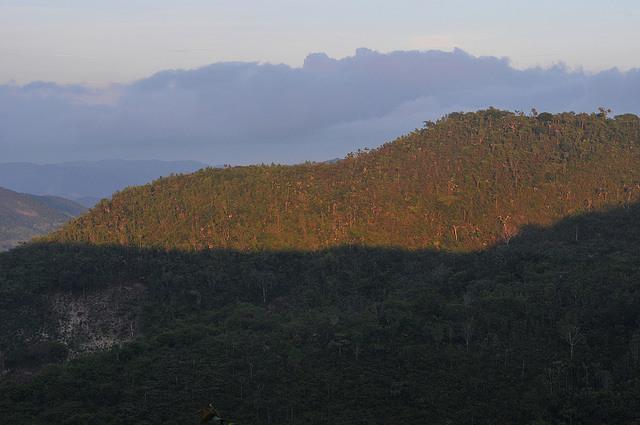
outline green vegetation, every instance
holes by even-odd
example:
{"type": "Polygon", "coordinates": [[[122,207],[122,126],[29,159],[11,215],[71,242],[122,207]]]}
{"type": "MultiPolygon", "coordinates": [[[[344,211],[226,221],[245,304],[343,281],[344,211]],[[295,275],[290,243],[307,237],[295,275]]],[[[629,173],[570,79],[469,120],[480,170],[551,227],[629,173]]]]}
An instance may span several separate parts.
{"type": "MultiPolygon", "coordinates": [[[[141,323],[142,334],[133,342],[120,344],[107,351],[48,368],[27,383],[10,383],[26,379],[14,370],[0,387],[0,414],[8,423],[131,424],[196,424],[196,411],[213,400],[226,416],[241,424],[401,423],[406,424],[567,424],[638,423],[640,392],[640,270],[640,207],[633,206],[601,214],[591,214],[566,220],[547,230],[529,228],[506,244],[479,253],[457,254],[358,247],[347,247],[311,252],[269,252],[245,253],[220,249],[193,253],[130,248],[48,244],[20,248],[0,256],[1,319],[6,368],[33,369],[38,358],[21,354],[30,349],[15,337],[18,328],[30,342],[57,322],[46,301],[62,290],[80,298],[124,282],[140,282],[148,288],[141,323]]],[[[55,361],[56,347],[40,347],[46,362],[55,361]]]]}
{"type": "Polygon", "coordinates": [[[14,192],[0,187],[0,251],[14,247],[20,242],[27,241],[36,236],[40,236],[58,228],[73,217],[77,216],[85,210],[83,206],[63,198],[48,196],[37,196],[14,192]]]}
{"type": "Polygon", "coordinates": [[[445,248],[451,250],[479,249],[514,236],[520,226],[530,224],[549,225],[563,217],[600,208],[606,205],[625,205],[640,196],[640,121],[637,116],[627,115],[609,119],[603,114],[542,114],[530,117],[497,110],[488,110],[475,113],[457,113],[371,152],[360,152],[334,164],[308,164],[297,166],[258,166],[203,170],[193,174],[162,179],[148,185],[123,191],[64,228],[52,238],[57,241],[199,250],[206,248],[230,248],[244,250],[320,249],[347,244],[410,248],[445,248]]]}
{"type": "Polygon", "coordinates": [[[197,424],[197,411],[212,401],[224,416],[240,424],[640,424],[640,206],[638,202],[640,121],[634,116],[551,114],[531,117],[491,110],[472,114],[455,114],[375,151],[357,154],[334,164],[231,168],[169,178],[122,192],[43,241],[0,254],[0,418],[8,423],[125,424],[197,424]],[[87,329],[110,340],[108,348],[73,358],[87,329]],[[77,326],[70,331],[68,310],[78,311],[77,326]],[[109,322],[105,300],[117,300],[109,322]]]}

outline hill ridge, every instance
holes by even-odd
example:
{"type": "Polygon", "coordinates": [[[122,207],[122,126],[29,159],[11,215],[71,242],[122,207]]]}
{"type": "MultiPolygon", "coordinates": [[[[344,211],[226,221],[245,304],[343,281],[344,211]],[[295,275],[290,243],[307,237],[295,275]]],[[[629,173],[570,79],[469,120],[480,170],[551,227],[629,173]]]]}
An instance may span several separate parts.
{"type": "Polygon", "coordinates": [[[51,240],[185,249],[237,248],[243,250],[322,248],[344,244],[363,244],[369,246],[396,246],[414,249],[433,247],[468,250],[478,248],[511,238],[522,225],[533,224],[546,225],[568,215],[631,202],[640,198],[640,120],[634,114],[608,118],[605,114],[543,113],[532,116],[490,109],[473,113],[454,113],[374,150],[357,152],[336,163],[310,163],[293,166],[252,166],[202,170],[192,174],[160,179],[151,184],[123,191],[57,232],[51,240]]]}

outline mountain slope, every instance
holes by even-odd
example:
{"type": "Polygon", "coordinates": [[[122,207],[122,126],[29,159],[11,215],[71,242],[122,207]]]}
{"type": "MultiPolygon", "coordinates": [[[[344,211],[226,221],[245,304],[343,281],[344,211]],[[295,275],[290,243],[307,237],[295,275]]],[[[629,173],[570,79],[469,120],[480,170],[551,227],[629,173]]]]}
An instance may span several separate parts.
{"type": "Polygon", "coordinates": [[[640,203],[640,121],[633,115],[608,118],[605,113],[526,116],[493,110],[450,116],[372,152],[358,153],[336,163],[228,168],[162,179],[143,187],[126,189],[50,236],[0,255],[0,415],[10,423],[172,424],[197,423],[196,410],[212,402],[238,424],[570,424],[640,424],[640,203]]]}
{"type": "Polygon", "coordinates": [[[180,173],[193,172],[207,165],[194,161],[118,160],[106,160],[102,161],[81,161],[53,164],[13,163],[0,163],[0,185],[15,191],[43,195],[50,195],[59,196],[79,202],[87,207],[91,207],[101,199],[110,197],[112,193],[129,186],[144,184],[161,176],[180,173]]]}
{"type": "Polygon", "coordinates": [[[133,248],[54,244],[31,245],[0,255],[0,334],[6,379],[0,382],[0,413],[7,423],[176,424],[197,423],[196,411],[212,401],[225,415],[242,424],[552,424],[638,424],[640,407],[640,274],[640,208],[637,204],[603,213],[593,213],[568,219],[546,229],[528,228],[509,242],[482,252],[461,254],[347,246],[314,252],[245,252],[215,250],[191,253],[133,248]],[[68,354],[90,341],[112,341],[111,349],[48,368],[34,377],[28,377],[38,365],[62,361],[68,354]],[[59,309],[60,299],[73,308],[59,309]]]}
{"type": "Polygon", "coordinates": [[[5,250],[16,246],[19,242],[28,240],[36,236],[42,235],[59,227],[69,220],[85,211],[84,207],[72,201],[58,197],[46,196],[37,196],[14,192],[0,187],[0,250],[5,250]]]}
{"type": "Polygon", "coordinates": [[[346,244],[416,248],[478,249],[512,237],[520,227],[529,224],[548,225],[565,216],[613,205],[623,205],[640,197],[640,120],[634,114],[608,119],[605,114],[544,114],[527,116],[492,109],[475,113],[454,114],[371,152],[360,152],[335,163],[307,164],[296,166],[260,166],[202,170],[193,174],[162,179],[148,185],[123,191],[64,228],[53,237],[55,241],[148,246],[194,250],[205,248],[264,249],[318,249],[346,244]]]}

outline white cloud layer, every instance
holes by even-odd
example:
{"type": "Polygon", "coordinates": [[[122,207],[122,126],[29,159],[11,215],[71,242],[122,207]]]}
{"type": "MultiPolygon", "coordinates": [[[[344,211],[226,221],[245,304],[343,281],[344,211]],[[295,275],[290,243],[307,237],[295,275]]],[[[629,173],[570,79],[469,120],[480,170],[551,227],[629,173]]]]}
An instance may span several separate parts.
{"type": "Polygon", "coordinates": [[[330,159],[362,147],[373,147],[420,126],[424,120],[436,118],[451,111],[495,107],[523,110],[593,112],[600,106],[610,107],[617,113],[640,113],[640,70],[619,71],[615,69],[594,74],[568,70],[561,66],[548,69],[515,69],[503,58],[472,56],[462,51],[405,51],[383,54],[360,48],[354,56],[337,60],[322,54],[310,54],[302,67],[253,63],[219,63],[193,70],[164,71],[130,84],[113,86],[103,89],[42,83],[0,86],[0,161],[31,161],[50,162],[82,159],[123,158],[194,159],[212,163],[290,162],[330,159]]]}

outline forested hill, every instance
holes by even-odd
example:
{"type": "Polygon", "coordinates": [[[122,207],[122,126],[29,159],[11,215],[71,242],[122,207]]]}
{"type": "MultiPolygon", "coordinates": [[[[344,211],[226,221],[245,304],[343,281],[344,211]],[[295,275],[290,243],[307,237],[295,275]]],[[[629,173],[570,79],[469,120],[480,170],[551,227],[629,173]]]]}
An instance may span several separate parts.
{"type": "Polygon", "coordinates": [[[36,236],[42,235],[59,227],[72,218],[82,213],[86,208],[70,200],[51,196],[37,196],[16,192],[0,187],[0,251],[16,246],[20,241],[27,241],[36,236]]]}
{"type": "Polygon", "coordinates": [[[210,169],[123,191],[44,240],[0,255],[0,422],[23,424],[198,424],[197,409],[213,401],[225,416],[242,425],[365,424],[565,425],[640,424],[640,125],[638,116],[520,114],[489,110],[450,116],[371,152],[358,153],[336,163],[210,169]]]}
{"type": "Polygon", "coordinates": [[[71,244],[31,244],[0,255],[0,422],[8,424],[198,424],[197,410],[211,402],[235,423],[250,425],[425,425],[567,425],[640,424],[640,207],[636,204],[610,211],[571,217],[547,229],[526,228],[508,243],[472,254],[346,246],[311,252],[240,252],[228,249],[191,252],[71,244]],[[101,347],[104,351],[63,362],[101,347]],[[34,374],[43,364],[61,362],[34,374]]]}
{"type": "Polygon", "coordinates": [[[372,151],[358,152],[338,162],[292,166],[257,166],[202,170],[193,174],[160,179],[150,185],[124,190],[56,233],[51,239],[60,242],[80,242],[197,250],[205,248],[230,248],[246,250],[318,249],[346,244],[463,250],[478,249],[513,237],[522,226],[528,224],[548,225],[563,217],[604,207],[624,205],[640,197],[640,119],[634,115],[607,117],[605,110],[598,114],[519,114],[492,109],[473,113],[455,113],[372,151]]]}

